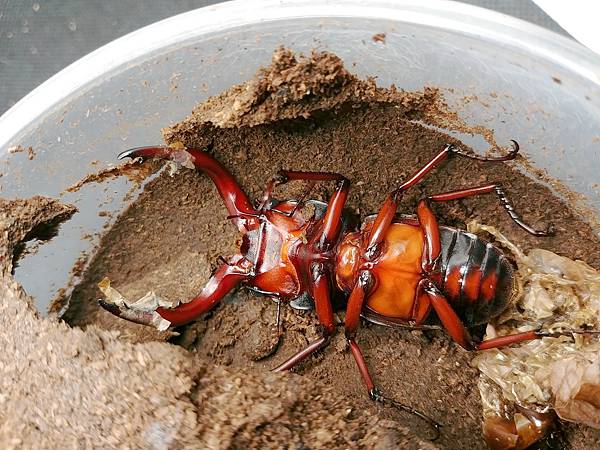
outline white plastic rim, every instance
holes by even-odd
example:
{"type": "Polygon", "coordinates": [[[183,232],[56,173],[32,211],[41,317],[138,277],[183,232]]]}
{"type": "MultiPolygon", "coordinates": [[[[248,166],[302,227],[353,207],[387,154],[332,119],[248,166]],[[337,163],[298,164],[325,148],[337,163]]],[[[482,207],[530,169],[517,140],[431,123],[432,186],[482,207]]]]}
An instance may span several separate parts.
{"type": "Polygon", "coordinates": [[[109,73],[114,74],[125,69],[134,61],[153,52],[194,37],[255,23],[309,17],[385,19],[428,26],[460,32],[468,35],[483,36],[538,55],[600,86],[600,56],[574,41],[538,26],[497,12],[453,1],[439,0],[327,0],[319,2],[308,0],[237,0],[194,10],[152,24],[124,36],[83,57],[56,74],[31,92],[0,117],[0,147],[6,152],[9,145],[24,128],[41,116],[58,107],[81,88],[109,73]]]}

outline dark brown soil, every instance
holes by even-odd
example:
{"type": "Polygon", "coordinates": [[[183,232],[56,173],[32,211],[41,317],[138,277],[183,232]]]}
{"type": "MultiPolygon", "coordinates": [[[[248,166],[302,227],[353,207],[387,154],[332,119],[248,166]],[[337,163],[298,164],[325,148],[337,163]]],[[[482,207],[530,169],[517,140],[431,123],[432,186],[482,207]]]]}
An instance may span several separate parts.
{"type": "MultiPolygon", "coordinates": [[[[169,143],[179,141],[189,147],[205,147],[212,142],[215,155],[236,177],[253,198],[259,195],[269,178],[280,168],[342,172],[354,183],[347,207],[363,216],[376,211],[390,190],[449,142],[464,146],[446,135],[411,120],[431,120],[440,101],[434,89],[415,94],[380,90],[347,74],[336,58],[316,60],[295,72],[291,69],[300,65],[285,52],[275,60],[276,72],[292,74],[277,83],[265,82],[267,70],[251,83],[243,108],[232,107],[235,96],[245,91],[238,87],[198,108],[188,120],[164,132],[169,143]],[[312,94],[288,88],[319,75],[322,82],[309,86],[312,94]],[[281,87],[294,94],[282,101],[281,87]]],[[[173,178],[165,173],[152,182],[103,238],[100,249],[80,285],[75,290],[65,319],[72,325],[85,326],[92,324],[123,331],[122,337],[136,341],[165,339],[170,336],[127,323],[99,310],[94,300],[101,296],[95,284],[107,275],[128,298],[136,298],[151,289],[170,299],[185,299],[197,293],[215,266],[218,256],[233,253],[238,232],[225,220],[226,212],[209,179],[184,167],[173,178]]],[[[364,323],[357,336],[377,383],[387,395],[417,408],[445,425],[438,443],[442,448],[475,449],[486,447],[481,436],[481,406],[477,385],[478,371],[470,366],[471,355],[454,344],[444,333],[391,329],[364,323]]],[[[501,183],[526,221],[542,229],[552,222],[557,232],[553,238],[533,238],[517,227],[502,209],[496,197],[489,195],[433,206],[442,223],[463,228],[470,219],[494,225],[523,248],[542,247],[600,268],[600,244],[591,230],[545,187],[519,172],[517,163],[483,163],[455,157],[406,194],[402,204],[403,212],[412,213],[418,200],[426,195],[495,181],[501,183]]],[[[257,355],[270,353],[276,306],[266,298],[241,289],[226,298],[213,312],[181,330],[174,341],[197,353],[201,361],[227,366],[230,373],[248,368],[265,372],[300,349],[317,336],[317,323],[312,313],[299,313],[288,307],[283,308],[284,337],[276,354],[257,360],[257,355]]],[[[377,414],[381,419],[397,421],[424,438],[428,428],[418,420],[372,403],[367,397],[353,359],[340,335],[330,346],[296,371],[304,376],[327,383],[339,395],[349,400],[355,408],[377,414]]],[[[600,447],[600,432],[568,424],[563,432],[567,447],[577,449],[600,447]]],[[[313,191],[314,197],[326,201],[332,187],[324,184],[313,191]]],[[[260,448],[260,434],[245,441],[251,448],[260,448]]],[[[293,197],[301,185],[279,193],[280,198],[293,197]]],[[[257,396],[257,408],[269,407],[257,396]]],[[[359,427],[357,437],[367,433],[359,427]]],[[[289,416],[301,423],[302,417],[289,416]]]]}

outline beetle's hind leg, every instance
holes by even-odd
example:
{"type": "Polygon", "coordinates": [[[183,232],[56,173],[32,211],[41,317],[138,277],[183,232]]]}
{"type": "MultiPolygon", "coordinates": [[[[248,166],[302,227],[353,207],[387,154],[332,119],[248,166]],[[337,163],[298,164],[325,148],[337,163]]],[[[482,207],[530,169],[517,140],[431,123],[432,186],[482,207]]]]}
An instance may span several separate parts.
{"type": "Polygon", "coordinates": [[[433,436],[429,439],[433,441],[439,438],[441,424],[440,424],[425,414],[409,406],[384,396],[378,387],[374,383],[361,350],[354,338],[348,338],[348,342],[353,356],[356,362],[364,382],[368,391],[369,396],[371,400],[393,407],[401,411],[410,413],[418,417],[427,423],[433,430],[433,436]]]}
{"type": "Polygon", "coordinates": [[[517,157],[520,149],[518,142],[514,140],[510,140],[512,149],[505,155],[499,156],[482,156],[477,154],[464,152],[453,145],[449,143],[446,148],[450,153],[462,156],[471,159],[487,162],[497,162],[513,160],[517,157]]]}
{"type": "Polygon", "coordinates": [[[436,440],[439,436],[440,424],[425,414],[409,406],[384,396],[378,387],[376,387],[368,369],[367,364],[360,348],[355,339],[355,335],[360,321],[360,314],[363,308],[364,301],[368,296],[375,281],[372,273],[368,270],[364,270],[360,274],[356,284],[350,295],[346,312],[345,325],[345,332],[347,341],[371,400],[387,405],[392,406],[401,411],[410,413],[418,417],[428,423],[434,431],[434,433],[430,440],[436,440]]]}
{"type": "Polygon", "coordinates": [[[429,196],[419,204],[419,208],[429,208],[429,202],[439,202],[455,200],[488,193],[495,193],[501,201],[502,205],[514,222],[525,231],[532,235],[541,237],[546,236],[550,236],[554,234],[553,224],[549,224],[546,230],[538,230],[526,223],[516,211],[512,203],[508,198],[501,185],[495,183],[491,183],[486,185],[443,193],[435,195],[429,196]]]}

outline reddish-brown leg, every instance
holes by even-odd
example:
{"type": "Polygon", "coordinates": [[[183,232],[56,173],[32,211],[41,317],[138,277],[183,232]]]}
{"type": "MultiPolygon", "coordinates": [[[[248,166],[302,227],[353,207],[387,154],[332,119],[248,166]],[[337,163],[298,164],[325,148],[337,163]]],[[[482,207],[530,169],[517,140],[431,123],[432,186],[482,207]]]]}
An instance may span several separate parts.
{"type": "Polygon", "coordinates": [[[446,329],[453,340],[467,350],[483,350],[503,347],[517,343],[538,339],[545,337],[556,337],[575,333],[582,334],[586,334],[586,331],[573,330],[552,332],[535,330],[512,334],[486,340],[477,344],[473,342],[470,334],[463,323],[442,293],[431,283],[427,286],[426,291],[430,298],[432,305],[442,324],[446,329]]]}
{"type": "Polygon", "coordinates": [[[409,406],[388,398],[383,395],[379,388],[376,387],[372,378],[369,372],[367,364],[360,348],[355,339],[356,331],[359,325],[360,317],[364,302],[370,291],[374,283],[373,275],[370,271],[365,270],[360,273],[357,282],[350,295],[346,311],[345,324],[345,333],[352,354],[355,360],[369,396],[373,400],[388,405],[393,406],[398,409],[415,415],[424,420],[436,430],[432,441],[438,438],[440,425],[432,419],[419,411],[414,409],[409,406]]]}
{"type": "Polygon", "coordinates": [[[327,210],[323,219],[323,225],[321,233],[317,236],[315,242],[318,246],[317,250],[326,250],[337,241],[337,238],[340,231],[342,214],[343,208],[347,199],[350,186],[349,180],[340,174],[328,172],[292,171],[280,171],[268,184],[261,202],[263,208],[270,200],[274,187],[288,182],[298,180],[314,182],[321,181],[337,181],[337,186],[335,191],[329,200],[327,210]]]}
{"type": "Polygon", "coordinates": [[[359,325],[361,312],[362,312],[364,301],[373,285],[374,281],[372,273],[368,270],[363,270],[359,275],[358,279],[349,297],[346,309],[345,324],[345,334],[348,339],[354,338],[357,329],[359,325]]]}
{"type": "Polygon", "coordinates": [[[429,273],[433,270],[435,263],[441,252],[441,244],[439,230],[439,225],[436,217],[427,201],[421,200],[417,206],[417,217],[424,235],[424,246],[421,266],[424,273],[429,273]]]}
{"type": "Polygon", "coordinates": [[[329,336],[325,335],[311,343],[304,349],[294,355],[279,366],[271,370],[275,372],[280,372],[290,370],[301,363],[314,353],[327,345],[329,341],[329,336]]]}
{"type": "Polygon", "coordinates": [[[159,307],[153,310],[131,306],[114,304],[103,300],[99,301],[100,305],[110,312],[120,317],[140,324],[149,325],[154,324],[153,317],[157,314],[169,322],[171,326],[178,326],[192,321],[215,306],[217,302],[238,285],[241,281],[250,278],[253,264],[242,256],[238,254],[228,262],[222,264],[209,280],[199,295],[185,303],[181,303],[173,308],[167,308],[159,307]]]}
{"type": "Polygon", "coordinates": [[[289,370],[303,361],[315,352],[329,343],[329,337],[335,330],[332,307],[330,297],[330,269],[319,262],[310,262],[315,253],[326,250],[337,241],[340,230],[343,207],[348,196],[349,182],[344,176],[335,173],[319,172],[281,171],[279,177],[279,184],[294,180],[321,181],[337,181],[338,185],[330,200],[324,217],[321,231],[311,242],[307,243],[307,254],[300,253],[298,257],[304,266],[312,264],[309,268],[309,293],[314,298],[317,318],[323,327],[324,336],[317,340],[273,370],[278,371],[289,370]]]}
{"type": "Polygon", "coordinates": [[[122,159],[128,157],[134,158],[138,157],[145,158],[158,157],[172,160],[179,163],[192,163],[196,169],[203,172],[209,176],[215,185],[226,206],[228,213],[240,231],[244,232],[257,227],[258,223],[255,217],[257,213],[250,201],[235,179],[218,161],[205,151],[196,149],[176,150],[168,147],[158,146],[132,148],[122,153],[117,158],[122,159]]]}
{"type": "Polygon", "coordinates": [[[302,193],[293,209],[289,212],[279,211],[277,209],[270,206],[272,199],[272,195],[275,188],[290,181],[289,177],[286,175],[287,171],[280,171],[279,173],[273,176],[267,184],[259,201],[258,200],[257,210],[262,213],[266,212],[268,210],[272,210],[280,213],[288,217],[292,217],[298,209],[302,206],[304,201],[313,189],[315,181],[311,180],[302,193]]]}
{"type": "Polygon", "coordinates": [[[541,338],[545,336],[551,336],[560,335],[560,333],[552,333],[537,331],[529,331],[500,337],[487,340],[477,344],[473,342],[470,334],[463,323],[447,300],[439,290],[431,282],[425,289],[430,298],[432,306],[441,322],[455,342],[467,350],[483,350],[493,348],[497,348],[517,343],[541,338]]]}
{"type": "Polygon", "coordinates": [[[370,259],[376,256],[377,252],[377,248],[383,239],[397,212],[398,205],[401,198],[402,193],[417,183],[422,179],[434,168],[448,157],[450,145],[446,147],[424,166],[415,172],[409,179],[405,181],[394,191],[387,198],[375,219],[369,234],[367,248],[367,257],[370,259]]]}
{"type": "Polygon", "coordinates": [[[356,331],[360,321],[360,316],[364,302],[374,282],[372,272],[365,270],[360,273],[356,284],[349,297],[346,310],[345,325],[345,334],[351,350],[369,394],[373,400],[375,389],[376,389],[359,346],[355,340],[356,331]]]}
{"type": "Polygon", "coordinates": [[[437,202],[450,201],[493,192],[499,196],[503,205],[513,220],[522,228],[533,235],[540,236],[546,236],[552,234],[552,228],[551,226],[545,231],[536,230],[522,221],[519,215],[515,212],[514,208],[499,185],[494,183],[482,186],[433,195],[422,200],[418,203],[417,210],[417,215],[419,222],[424,234],[425,244],[423,253],[422,266],[424,273],[430,273],[433,269],[436,261],[441,251],[441,244],[439,234],[439,225],[430,205],[432,201],[437,202]]]}
{"type": "Polygon", "coordinates": [[[314,263],[312,269],[312,283],[309,285],[310,289],[310,294],[314,300],[317,319],[324,328],[326,334],[331,335],[335,330],[333,315],[333,309],[330,298],[329,271],[322,263],[314,263]]]}
{"type": "Polygon", "coordinates": [[[415,325],[417,328],[422,325],[428,317],[430,313],[431,309],[431,303],[429,297],[425,291],[425,288],[428,284],[429,280],[425,278],[420,280],[417,286],[412,314],[412,319],[411,323],[415,325]]]}
{"type": "Polygon", "coordinates": [[[274,369],[275,372],[283,371],[291,369],[305,360],[311,355],[329,343],[329,338],[335,330],[333,311],[330,299],[330,288],[327,274],[321,263],[316,263],[312,269],[312,278],[311,282],[310,293],[315,302],[317,318],[324,328],[322,337],[311,343],[304,349],[299,352],[274,369]]]}
{"type": "Polygon", "coordinates": [[[444,147],[436,156],[406,180],[394,191],[390,195],[385,201],[376,218],[369,234],[367,249],[367,258],[374,258],[378,252],[378,247],[394,218],[396,214],[399,202],[403,193],[423,179],[428,173],[436,167],[450,155],[455,154],[471,159],[483,161],[507,161],[515,158],[520,148],[516,142],[512,140],[513,148],[507,155],[499,157],[485,157],[466,153],[449,144],[444,147]]]}
{"type": "Polygon", "coordinates": [[[482,186],[460,190],[429,196],[426,201],[430,201],[439,202],[455,200],[487,193],[495,193],[499,198],[504,208],[515,223],[520,227],[529,233],[536,236],[550,236],[553,232],[551,224],[545,231],[535,229],[524,222],[520,216],[514,209],[514,207],[499,184],[495,183],[491,183],[482,186]]]}
{"type": "Polygon", "coordinates": [[[384,396],[379,389],[375,385],[370,374],[365,360],[361,350],[355,340],[351,337],[348,341],[352,354],[355,360],[371,399],[386,405],[392,406],[402,411],[410,413],[420,418],[428,423],[434,429],[434,434],[430,439],[433,441],[439,437],[441,425],[425,414],[406,405],[384,396]]]}

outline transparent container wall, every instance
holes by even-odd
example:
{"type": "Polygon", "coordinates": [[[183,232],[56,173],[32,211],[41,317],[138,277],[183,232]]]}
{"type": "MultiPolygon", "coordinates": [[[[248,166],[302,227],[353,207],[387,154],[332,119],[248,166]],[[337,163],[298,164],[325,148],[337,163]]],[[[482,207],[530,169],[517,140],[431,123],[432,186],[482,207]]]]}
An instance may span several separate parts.
{"type": "MultiPolygon", "coordinates": [[[[109,217],[98,213],[103,211],[119,212],[127,205],[123,197],[133,186],[124,176],[101,184],[88,184],[74,194],[65,194],[64,190],[87,174],[116,163],[116,155],[125,148],[162,142],[160,129],[185,117],[198,102],[252,76],[260,65],[268,64],[273,50],[282,44],[307,54],[313,49],[333,51],[343,59],[348,69],[362,77],[375,76],[381,86],[395,85],[406,90],[417,90],[429,85],[450,89],[444,92],[450,104],[469,124],[481,124],[494,130],[499,143],[515,138],[534,164],[584,196],[591,207],[600,210],[598,188],[600,164],[600,89],[598,84],[530,47],[498,38],[433,26],[383,19],[313,17],[263,21],[213,33],[198,33],[142,56],[108,73],[101,74],[83,87],[71,93],[58,105],[46,111],[15,135],[11,142],[0,151],[1,196],[9,198],[43,195],[57,197],[78,207],[79,212],[60,228],[59,235],[20,262],[15,275],[35,299],[39,309],[43,310],[59,289],[68,286],[71,268],[76,260],[90,255],[109,217]],[[16,144],[33,147],[37,155],[29,161],[27,152],[8,154],[8,147],[16,144]],[[386,33],[385,42],[375,42],[371,37],[376,33],[386,33]],[[477,101],[464,101],[466,96],[475,96],[477,101]]],[[[460,136],[482,152],[489,145],[479,137],[460,136]]]]}

